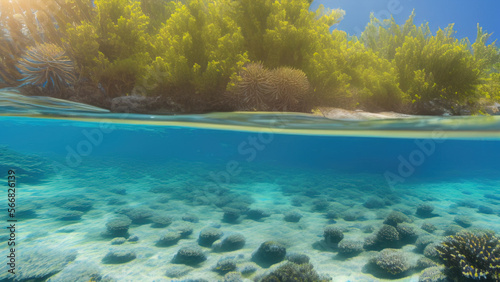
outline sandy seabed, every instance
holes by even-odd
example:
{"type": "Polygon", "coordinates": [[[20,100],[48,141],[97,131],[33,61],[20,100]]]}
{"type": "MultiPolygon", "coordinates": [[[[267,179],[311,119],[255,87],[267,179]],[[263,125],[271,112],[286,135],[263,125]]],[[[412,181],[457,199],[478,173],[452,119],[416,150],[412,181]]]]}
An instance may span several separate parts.
{"type": "MultiPolygon", "coordinates": [[[[192,279],[204,279],[208,281],[225,281],[224,276],[213,270],[220,259],[233,258],[239,270],[248,267],[257,270],[242,277],[242,281],[252,281],[280,265],[263,268],[252,261],[252,255],[264,241],[277,241],[286,247],[287,253],[306,254],[319,274],[329,276],[335,281],[417,281],[422,269],[415,269],[416,261],[424,256],[413,243],[397,247],[404,252],[413,268],[403,276],[391,278],[369,270],[366,266],[379,251],[365,250],[354,256],[347,258],[340,256],[335,248],[324,247],[323,234],[324,227],[331,224],[343,230],[345,239],[363,242],[368,237],[376,233],[389,213],[395,210],[408,215],[419,236],[431,235],[420,228],[423,223],[433,224],[437,229],[432,235],[438,242],[451,227],[456,228],[456,215],[466,215],[473,224],[467,229],[490,229],[500,234],[500,199],[486,195],[500,195],[500,181],[480,178],[454,181],[440,179],[415,181],[391,192],[377,186],[381,177],[368,174],[326,176],[327,172],[282,171],[280,177],[270,178],[275,172],[249,171],[226,189],[217,190],[207,177],[202,164],[190,164],[189,168],[178,164],[175,168],[153,167],[139,171],[111,166],[97,170],[91,168],[64,172],[40,183],[21,186],[17,196],[19,211],[29,215],[16,224],[18,278],[44,278],[36,281],[67,281],[68,277],[74,277],[76,281],[88,281],[93,277],[88,273],[96,273],[104,281],[188,281],[192,279]],[[208,259],[195,267],[172,263],[173,257],[181,247],[196,246],[200,231],[208,227],[219,229],[226,235],[240,232],[246,239],[245,246],[239,250],[227,252],[216,252],[208,247],[200,247],[208,259]],[[123,208],[147,210],[154,214],[169,215],[173,223],[163,228],[153,228],[151,223],[130,224],[129,235],[139,237],[137,242],[126,241],[120,245],[111,245],[112,238],[103,236],[108,221],[123,211],[123,208]],[[243,214],[236,223],[223,222],[224,204],[218,204],[217,199],[229,194],[235,202],[244,199],[253,199],[247,208],[264,210],[269,216],[257,220],[251,219],[243,214]],[[64,201],[74,201],[77,197],[91,201],[91,208],[81,213],[81,220],[60,220],[61,214],[69,210],[64,208],[64,201]],[[155,246],[161,235],[187,225],[193,229],[193,234],[168,247],[155,246]],[[128,262],[119,264],[104,264],[103,259],[109,251],[118,249],[135,252],[136,258],[128,262]],[[423,203],[434,206],[433,217],[422,218],[415,215],[417,206],[423,203]],[[295,211],[303,215],[299,222],[286,222],[283,215],[289,211],[295,211]],[[365,203],[372,198],[385,199],[382,206],[368,208],[365,203]],[[34,251],[41,253],[39,260],[28,258],[34,251]],[[332,220],[326,217],[329,210],[337,213],[332,220]],[[190,215],[192,223],[183,219],[184,215],[190,215]],[[484,206],[489,207],[493,213],[485,213],[484,206]],[[180,277],[169,277],[167,273],[175,273],[180,277]],[[66,255],[71,251],[76,251],[75,256],[66,255]],[[326,208],[320,205],[326,201],[326,208]]],[[[8,281],[6,264],[2,264],[1,280],[8,281]]],[[[2,254],[7,253],[7,244],[2,243],[2,254]]],[[[1,239],[5,242],[9,235],[4,233],[1,239]]]]}

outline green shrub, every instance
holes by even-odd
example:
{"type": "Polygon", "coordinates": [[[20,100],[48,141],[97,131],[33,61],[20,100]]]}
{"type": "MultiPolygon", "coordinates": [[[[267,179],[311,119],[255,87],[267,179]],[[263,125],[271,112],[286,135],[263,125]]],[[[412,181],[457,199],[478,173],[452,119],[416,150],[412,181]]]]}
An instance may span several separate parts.
{"type": "Polygon", "coordinates": [[[248,59],[243,47],[243,37],[238,27],[228,12],[232,4],[229,0],[214,1],[204,0],[194,0],[185,5],[178,3],[174,12],[160,31],[155,42],[156,58],[148,71],[148,78],[142,83],[155,92],[168,95],[178,102],[196,111],[203,111],[221,108],[225,102],[222,95],[226,90],[231,79],[236,77],[237,73],[248,59]]]}
{"type": "Polygon", "coordinates": [[[345,72],[346,61],[344,55],[347,48],[345,37],[336,31],[332,34],[329,28],[334,24],[339,22],[343,15],[343,11],[326,9],[322,6],[316,11],[309,11],[311,1],[303,0],[296,1],[286,0],[281,1],[261,0],[253,1],[237,1],[234,18],[240,27],[245,40],[244,45],[251,61],[261,61],[265,67],[272,68],[286,66],[302,70],[306,75],[311,85],[312,93],[309,99],[314,100],[312,104],[332,105],[338,103],[344,96],[348,96],[347,92],[349,77],[345,72]]]}
{"type": "MultiPolygon", "coordinates": [[[[148,33],[155,33],[161,28],[163,23],[168,19],[175,10],[176,6],[175,3],[179,1],[152,0],[140,0],[141,8],[145,15],[149,17],[150,23],[148,29],[148,33]]],[[[181,1],[182,3],[187,2],[185,1],[181,1]]]]}
{"type": "Polygon", "coordinates": [[[68,26],[66,31],[71,53],[75,60],[81,75],[92,79],[95,84],[100,83],[109,97],[113,97],[129,93],[135,85],[137,81],[141,79],[145,72],[147,65],[151,62],[149,42],[150,38],[146,31],[150,20],[142,11],[139,2],[131,0],[95,0],[95,17],[90,21],[84,21],[77,25],[68,26]]]}
{"type": "Polygon", "coordinates": [[[480,83],[479,78],[480,73],[473,56],[468,48],[468,45],[453,37],[453,25],[450,26],[444,30],[438,30],[437,35],[422,39],[406,37],[405,42],[402,47],[398,48],[396,51],[395,61],[400,75],[400,85],[403,91],[407,92],[414,99],[416,107],[418,111],[425,111],[426,103],[434,100],[438,100],[452,109],[457,105],[475,104],[479,98],[477,94],[476,87],[480,83]]]}
{"type": "Polygon", "coordinates": [[[376,111],[385,110],[400,111],[404,110],[404,105],[409,103],[410,99],[399,87],[398,83],[396,70],[391,61],[379,56],[373,51],[365,47],[361,42],[354,40],[349,43],[350,47],[347,54],[348,62],[348,70],[346,71],[351,78],[350,83],[350,90],[353,100],[352,104],[356,103],[358,106],[367,110],[376,111]]]}
{"type": "Polygon", "coordinates": [[[476,104],[481,97],[481,93],[477,91],[480,80],[482,69],[488,66],[494,57],[495,47],[485,45],[487,38],[479,28],[477,42],[471,46],[467,40],[459,40],[455,38],[452,24],[443,30],[438,30],[436,34],[432,35],[427,24],[416,27],[413,22],[415,14],[413,12],[404,25],[397,25],[393,18],[382,22],[372,16],[371,20],[360,38],[363,43],[381,57],[390,60],[397,73],[397,82],[400,89],[412,99],[414,110],[420,113],[426,113],[431,103],[436,102],[454,112],[458,106],[470,106],[476,104]]]}

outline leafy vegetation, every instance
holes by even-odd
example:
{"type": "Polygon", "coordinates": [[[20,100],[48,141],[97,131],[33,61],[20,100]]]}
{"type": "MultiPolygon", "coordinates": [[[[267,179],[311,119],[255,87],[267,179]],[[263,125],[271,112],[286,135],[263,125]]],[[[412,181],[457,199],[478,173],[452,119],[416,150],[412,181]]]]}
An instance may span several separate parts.
{"type": "MultiPolygon", "coordinates": [[[[495,43],[488,44],[490,37],[479,25],[476,41],[472,43],[467,39],[457,40],[452,24],[433,33],[427,24],[415,26],[413,12],[404,24],[397,24],[393,18],[381,21],[373,16],[360,37],[351,36],[340,30],[331,30],[332,26],[342,20],[343,11],[320,8],[315,11],[309,10],[312,0],[265,0],[243,1],[221,0],[191,0],[175,1],[153,0],[56,0],[40,1],[0,0],[0,87],[19,86],[35,77],[27,78],[26,58],[36,54],[38,46],[51,46],[64,61],[74,61],[74,70],[60,68],[66,76],[57,87],[49,83],[32,83],[42,88],[52,85],[52,89],[68,88],[74,85],[89,85],[102,92],[106,99],[132,94],[164,97],[181,105],[188,111],[195,112],[219,110],[254,110],[309,111],[318,106],[357,108],[375,111],[388,110],[420,114],[480,112],[481,107],[500,100],[500,53],[495,43]]],[[[37,64],[38,73],[49,73],[52,66],[37,64]]]]}
{"type": "Polygon", "coordinates": [[[164,93],[195,111],[221,108],[222,99],[229,82],[248,60],[247,55],[243,47],[243,37],[240,30],[229,13],[233,1],[227,0],[213,1],[193,0],[187,4],[177,3],[175,11],[160,30],[155,39],[155,59],[148,70],[149,75],[146,79],[146,85],[155,93],[164,93]]]}

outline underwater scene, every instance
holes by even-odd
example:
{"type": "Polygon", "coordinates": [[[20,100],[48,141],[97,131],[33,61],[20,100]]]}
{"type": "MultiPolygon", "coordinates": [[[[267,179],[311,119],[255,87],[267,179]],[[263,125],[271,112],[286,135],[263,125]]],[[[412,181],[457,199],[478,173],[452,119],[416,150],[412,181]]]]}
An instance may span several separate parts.
{"type": "Polygon", "coordinates": [[[359,120],[332,120],[317,116],[280,113],[217,113],[201,115],[164,116],[103,113],[101,109],[33,98],[29,106],[4,93],[0,130],[2,134],[0,154],[4,200],[2,243],[1,281],[455,281],[498,281],[500,263],[498,235],[500,231],[500,117],[430,117],[359,120]]]}
{"type": "Polygon", "coordinates": [[[333,0],[0,0],[0,219],[0,281],[49,282],[181,281],[190,282],[315,282],[323,281],[500,282],[500,51],[497,40],[499,3],[495,1],[333,0]]]}

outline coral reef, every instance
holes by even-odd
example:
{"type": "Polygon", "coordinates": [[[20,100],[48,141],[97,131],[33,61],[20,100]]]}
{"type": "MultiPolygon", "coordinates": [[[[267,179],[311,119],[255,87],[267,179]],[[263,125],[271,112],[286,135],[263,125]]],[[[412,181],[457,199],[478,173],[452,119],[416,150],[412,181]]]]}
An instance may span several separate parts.
{"type": "Polygon", "coordinates": [[[418,204],[416,211],[416,215],[417,215],[423,218],[428,218],[433,216],[432,211],[433,213],[434,208],[432,205],[428,204],[420,204],[419,206],[418,204]]]}
{"type": "Polygon", "coordinates": [[[257,266],[253,264],[247,264],[240,267],[240,273],[245,276],[251,275],[257,271],[257,266]]]}
{"type": "Polygon", "coordinates": [[[119,211],[119,212],[124,214],[128,216],[132,221],[132,223],[137,224],[146,224],[151,223],[151,218],[155,215],[151,209],[145,208],[140,207],[138,208],[124,208],[119,211]]]}
{"type": "Polygon", "coordinates": [[[199,247],[191,246],[193,247],[184,247],[178,250],[178,251],[172,260],[172,263],[181,264],[183,264],[191,266],[197,265],[203,262],[207,259],[205,254],[203,252],[199,247]]]}
{"type": "Polygon", "coordinates": [[[331,281],[331,278],[322,277],[314,270],[313,265],[309,263],[299,264],[289,262],[277,268],[268,274],[255,281],[264,282],[294,281],[311,282],[318,282],[331,281]]]}
{"type": "Polygon", "coordinates": [[[126,238],[120,237],[116,237],[118,238],[113,238],[111,241],[111,245],[120,245],[124,244],[127,240],[126,238]]]}
{"type": "Polygon", "coordinates": [[[415,243],[416,249],[417,251],[422,252],[423,252],[426,246],[437,241],[438,239],[437,237],[430,235],[422,235],[418,237],[415,243]]]}
{"type": "Polygon", "coordinates": [[[437,230],[437,227],[434,225],[430,223],[424,223],[421,225],[421,229],[427,231],[428,233],[432,233],[437,230]]]}
{"type": "Polygon", "coordinates": [[[421,282],[445,282],[449,281],[448,277],[446,276],[444,272],[444,268],[442,267],[434,266],[436,267],[430,267],[425,269],[420,276],[418,281],[421,282]]]}
{"type": "Polygon", "coordinates": [[[234,259],[230,258],[221,258],[217,263],[215,267],[213,267],[213,271],[217,272],[222,275],[224,275],[229,272],[235,271],[237,268],[236,262],[234,259]]]}
{"type": "Polygon", "coordinates": [[[168,226],[172,223],[173,219],[171,216],[163,215],[156,214],[151,217],[151,223],[152,221],[151,227],[154,228],[163,228],[168,226]]]}
{"type": "Polygon", "coordinates": [[[439,266],[439,264],[433,260],[426,257],[422,257],[417,260],[416,268],[419,269],[423,269],[431,267],[439,266]]]}
{"type": "Polygon", "coordinates": [[[401,223],[397,224],[396,229],[398,232],[400,240],[405,243],[412,243],[416,241],[418,237],[418,233],[417,229],[414,225],[407,223],[401,223]]]}
{"type": "Polygon", "coordinates": [[[238,209],[226,207],[227,208],[224,208],[223,218],[222,221],[228,223],[236,223],[241,215],[241,211],[238,209]]]}
{"type": "Polygon", "coordinates": [[[269,217],[270,215],[270,213],[262,209],[249,209],[246,213],[246,217],[249,219],[256,220],[256,221],[261,219],[265,217],[269,217]]]}
{"type": "Polygon", "coordinates": [[[344,256],[353,256],[363,251],[363,243],[364,242],[355,240],[349,239],[344,239],[338,243],[338,248],[339,254],[343,255],[344,256]]]}
{"type": "Polygon", "coordinates": [[[409,217],[401,212],[397,211],[392,211],[386,218],[384,222],[384,224],[390,225],[395,227],[400,223],[411,223],[412,221],[409,217]]]}
{"type": "Polygon", "coordinates": [[[187,238],[193,233],[193,229],[190,225],[186,224],[176,227],[175,231],[179,232],[181,238],[187,238]]]}
{"type": "Polygon", "coordinates": [[[107,264],[120,264],[129,262],[135,259],[137,257],[136,256],[135,252],[128,250],[124,250],[116,249],[108,252],[102,260],[102,263],[107,264]]]}
{"type": "Polygon", "coordinates": [[[68,281],[81,282],[98,281],[107,282],[111,282],[111,279],[106,279],[102,273],[102,269],[97,264],[89,262],[77,261],[72,263],[65,267],[62,271],[51,277],[46,282],[64,282],[68,281]]]}
{"type": "Polygon", "coordinates": [[[268,267],[285,259],[286,253],[286,248],[281,244],[277,242],[273,241],[267,241],[262,243],[258,249],[252,254],[252,260],[258,264],[263,267],[268,267]]]}
{"type": "Polygon", "coordinates": [[[61,213],[60,213],[57,218],[57,220],[66,221],[73,221],[80,220],[82,215],[84,214],[83,212],[79,211],[66,211],[61,213]]]}
{"type": "Polygon", "coordinates": [[[424,248],[423,252],[424,256],[431,259],[438,259],[439,257],[438,246],[439,248],[440,244],[439,242],[434,242],[429,244],[424,248]]]}
{"type": "Polygon", "coordinates": [[[288,222],[299,222],[303,215],[296,211],[289,211],[284,214],[284,220],[288,222]]]}
{"type": "Polygon", "coordinates": [[[454,235],[464,230],[464,228],[460,226],[455,224],[450,224],[444,231],[444,235],[447,236],[454,235]]]}
{"type": "Polygon", "coordinates": [[[169,267],[166,271],[166,276],[172,278],[179,278],[188,274],[192,269],[192,268],[187,266],[181,265],[176,265],[169,267]]]}
{"type": "Polygon", "coordinates": [[[398,240],[399,240],[399,233],[396,228],[390,225],[383,225],[379,230],[376,235],[377,241],[385,243],[388,242],[394,242],[398,240]]]}
{"type": "Polygon", "coordinates": [[[354,221],[362,219],[364,215],[362,211],[358,210],[347,210],[343,215],[343,219],[347,221],[354,221]]]}
{"type": "Polygon", "coordinates": [[[139,237],[136,235],[131,235],[127,240],[127,241],[132,242],[137,242],[139,241],[139,237]]]}
{"type": "MultiPolygon", "coordinates": [[[[16,261],[23,262],[16,265],[15,281],[42,281],[53,275],[62,271],[65,267],[76,259],[78,254],[76,250],[64,250],[35,246],[24,245],[23,247],[25,251],[19,253],[16,261]]],[[[1,273],[0,279],[4,281],[12,281],[9,279],[4,279],[4,273],[1,273]]],[[[5,269],[5,274],[8,274],[5,267],[1,269],[5,269]]]]}
{"type": "Polygon", "coordinates": [[[223,236],[223,232],[220,230],[216,228],[209,227],[204,229],[200,232],[198,240],[198,244],[201,246],[207,247],[211,247],[213,243],[223,236]]]}
{"type": "Polygon", "coordinates": [[[162,247],[166,247],[174,245],[181,239],[181,235],[179,232],[173,231],[169,231],[161,236],[158,241],[157,240],[156,246],[162,247]]]}
{"type": "Polygon", "coordinates": [[[300,265],[300,264],[309,263],[310,258],[307,255],[298,253],[290,253],[286,255],[286,259],[289,261],[300,265]]]}
{"type": "Polygon", "coordinates": [[[212,250],[218,252],[232,251],[240,249],[244,247],[246,241],[244,236],[242,234],[238,233],[234,233],[225,237],[220,240],[215,241],[212,245],[212,250]]]}
{"type": "Polygon", "coordinates": [[[234,271],[227,273],[224,275],[223,282],[243,282],[242,276],[240,272],[234,271]]]}
{"type": "Polygon", "coordinates": [[[329,245],[337,245],[344,237],[343,231],[339,228],[333,225],[330,225],[325,227],[323,234],[324,239],[326,244],[329,245]]]}
{"type": "Polygon", "coordinates": [[[76,199],[68,201],[66,199],[66,201],[62,207],[63,208],[70,210],[85,212],[89,211],[92,207],[93,205],[92,201],[84,198],[82,199],[76,199]]]}
{"type": "Polygon", "coordinates": [[[411,266],[410,266],[409,262],[405,253],[399,250],[391,249],[385,249],[380,251],[376,257],[370,262],[374,264],[381,270],[391,275],[396,276],[400,275],[409,270],[411,266]]]}
{"type": "Polygon", "coordinates": [[[443,260],[445,265],[451,276],[458,278],[463,277],[475,279],[483,279],[500,280],[500,240],[495,236],[489,233],[475,234],[468,232],[463,232],[452,236],[447,237],[445,241],[436,248],[439,255],[443,260]]]}
{"type": "Polygon", "coordinates": [[[330,204],[327,199],[321,198],[319,199],[315,199],[312,203],[312,210],[315,211],[319,211],[321,212],[326,210],[329,208],[330,204]]]}
{"type": "Polygon", "coordinates": [[[132,222],[129,218],[123,215],[119,215],[112,219],[107,222],[106,225],[107,231],[103,233],[104,236],[115,237],[123,237],[127,238],[129,236],[128,231],[129,227],[132,222]]]}
{"type": "Polygon", "coordinates": [[[363,203],[364,208],[365,207],[371,209],[376,209],[385,207],[386,204],[384,200],[379,197],[372,197],[363,203]]]}
{"type": "Polygon", "coordinates": [[[193,223],[195,223],[199,222],[199,218],[197,216],[190,214],[186,214],[182,216],[182,220],[185,221],[193,223]]]}

